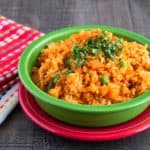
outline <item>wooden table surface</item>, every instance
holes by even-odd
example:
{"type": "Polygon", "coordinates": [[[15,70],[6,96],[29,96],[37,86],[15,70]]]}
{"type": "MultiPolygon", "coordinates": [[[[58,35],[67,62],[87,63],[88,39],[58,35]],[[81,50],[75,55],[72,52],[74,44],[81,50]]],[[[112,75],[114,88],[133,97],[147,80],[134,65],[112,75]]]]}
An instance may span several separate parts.
{"type": "MultiPolygon", "coordinates": [[[[130,30],[135,31],[145,36],[150,37],[150,0],[0,0],[0,14],[26,25],[33,27],[45,33],[53,30],[59,28],[72,25],[87,24],[102,24],[115,26],[119,26],[130,30]]],[[[74,150],[78,149],[89,150],[150,150],[150,130],[148,130],[135,136],[120,140],[116,141],[106,142],[84,142],[67,139],[48,133],[31,122],[24,114],[21,109],[19,105],[16,108],[4,123],[0,127],[0,150],[66,150],[74,150]]]]}

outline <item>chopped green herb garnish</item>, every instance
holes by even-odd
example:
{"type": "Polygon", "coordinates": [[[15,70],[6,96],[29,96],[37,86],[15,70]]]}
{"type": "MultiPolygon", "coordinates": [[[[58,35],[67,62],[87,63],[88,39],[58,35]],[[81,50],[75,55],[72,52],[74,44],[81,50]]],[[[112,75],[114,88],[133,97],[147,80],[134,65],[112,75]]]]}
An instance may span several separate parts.
{"type": "Polygon", "coordinates": [[[94,49],[94,47],[91,51],[92,55],[94,55],[94,56],[100,53],[101,51],[101,49],[94,49]]]}
{"type": "Polygon", "coordinates": [[[52,77],[50,82],[49,83],[47,87],[48,87],[48,89],[52,88],[53,87],[57,84],[58,80],[60,77],[61,73],[59,72],[57,73],[52,77]]]}
{"type": "Polygon", "coordinates": [[[64,74],[67,75],[71,74],[69,73],[74,73],[74,71],[72,70],[68,70],[70,69],[66,70],[64,74]]]}
{"type": "Polygon", "coordinates": [[[108,77],[106,76],[102,76],[101,81],[102,85],[106,85],[110,82],[108,77]]]}
{"type": "Polygon", "coordinates": [[[82,49],[82,47],[77,45],[75,45],[73,49],[73,51],[75,55],[79,54],[82,49]]]}
{"type": "Polygon", "coordinates": [[[65,66],[66,67],[70,68],[70,62],[71,56],[66,57],[63,61],[65,66]]]}
{"type": "Polygon", "coordinates": [[[86,59],[78,59],[77,62],[76,66],[79,67],[81,67],[86,61],[86,59]]]}
{"type": "Polygon", "coordinates": [[[119,63],[120,67],[125,67],[126,63],[124,60],[120,60],[119,63]]]}
{"type": "Polygon", "coordinates": [[[86,41],[86,45],[90,48],[95,48],[96,46],[94,39],[90,38],[90,39],[86,41]]]}
{"type": "Polygon", "coordinates": [[[88,53],[87,54],[87,49],[84,47],[76,45],[76,46],[73,47],[73,51],[72,58],[73,59],[76,61],[76,66],[78,67],[83,65],[86,61],[86,57],[88,53]]]}
{"type": "Polygon", "coordinates": [[[114,61],[114,57],[115,58],[113,53],[112,53],[111,49],[106,49],[105,52],[105,56],[112,60],[113,61],[114,61]]]}
{"type": "Polygon", "coordinates": [[[120,50],[122,48],[122,44],[120,39],[117,39],[114,44],[116,45],[114,46],[117,46],[120,50]]]}
{"type": "Polygon", "coordinates": [[[116,55],[120,55],[122,52],[122,44],[120,39],[118,39],[114,42],[111,42],[108,36],[108,32],[106,31],[102,31],[104,32],[100,35],[97,35],[92,37],[87,40],[83,46],[77,45],[74,46],[72,52],[72,54],[64,59],[64,65],[69,69],[74,69],[74,66],[79,67],[83,66],[86,62],[87,60],[87,56],[95,56],[101,53],[101,51],[104,55],[106,59],[111,59],[112,61],[114,60],[116,55]]]}
{"type": "Polygon", "coordinates": [[[103,34],[106,35],[108,34],[108,31],[103,31],[103,34]]]}
{"type": "Polygon", "coordinates": [[[84,57],[87,55],[86,49],[83,48],[85,47],[77,46],[78,45],[74,46],[73,51],[73,55],[74,59],[76,59],[84,57]]]}
{"type": "Polygon", "coordinates": [[[104,38],[103,36],[102,42],[108,42],[109,40],[109,38],[105,36],[104,38]]]}
{"type": "MultiPolygon", "coordinates": [[[[122,47],[122,43],[120,39],[116,39],[118,40],[112,42],[110,38],[108,36],[109,31],[103,31],[103,33],[99,35],[94,36],[85,41],[85,42],[82,46],[80,45],[75,45],[72,49],[72,51],[70,55],[65,58],[64,57],[63,63],[64,61],[64,66],[66,67],[66,71],[64,73],[65,75],[69,75],[70,73],[74,73],[74,69],[76,69],[76,67],[81,67],[88,61],[88,57],[89,59],[91,58],[86,56],[92,56],[99,59],[99,56],[96,56],[101,53],[102,53],[102,57],[103,56],[107,59],[114,61],[115,57],[118,55],[122,54],[123,50],[122,47]]],[[[61,73],[59,72],[58,71],[51,79],[51,80],[47,86],[48,90],[49,89],[55,86],[57,83],[60,77],[61,73]]],[[[109,83],[110,82],[108,76],[102,76],[100,80],[101,80],[102,85],[105,85],[109,83]]],[[[120,60],[119,63],[120,67],[124,67],[126,63],[122,60],[120,60]]]]}

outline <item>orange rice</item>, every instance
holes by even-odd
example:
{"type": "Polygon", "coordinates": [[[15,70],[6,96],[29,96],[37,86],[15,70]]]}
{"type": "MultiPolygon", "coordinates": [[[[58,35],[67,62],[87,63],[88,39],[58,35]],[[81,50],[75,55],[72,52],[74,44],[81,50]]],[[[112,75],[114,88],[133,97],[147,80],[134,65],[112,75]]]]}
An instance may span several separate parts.
{"type": "MultiPolygon", "coordinates": [[[[107,105],[126,101],[138,96],[139,95],[150,89],[150,62],[149,53],[146,45],[142,45],[134,41],[130,42],[123,39],[121,40],[123,47],[123,53],[120,55],[115,57],[114,61],[107,59],[105,59],[101,52],[96,57],[88,56],[88,61],[81,67],[77,67],[73,73],[70,73],[67,77],[64,73],[67,68],[65,67],[63,62],[64,58],[70,54],[74,45],[83,45],[87,39],[93,36],[102,34],[102,31],[98,29],[94,29],[96,30],[82,31],[79,33],[74,34],[67,39],[54,43],[50,43],[47,47],[42,50],[39,56],[35,65],[32,70],[32,78],[34,82],[38,87],[46,92],[50,95],[69,102],[83,104],[101,104],[107,105]],[[61,69],[62,74],[59,80],[53,88],[47,89],[47,86],[53,76],[61,69]],[[102,85],[100,79],[103,75],[108,75],[110,82],[106,85],[102,85]],[[118,63],[122,58],[126,63],[125,67],[120,67],[118,63]]],[[[112,41],[118,37],[109,32],[108,35],[109,39],[112,41]]]]}

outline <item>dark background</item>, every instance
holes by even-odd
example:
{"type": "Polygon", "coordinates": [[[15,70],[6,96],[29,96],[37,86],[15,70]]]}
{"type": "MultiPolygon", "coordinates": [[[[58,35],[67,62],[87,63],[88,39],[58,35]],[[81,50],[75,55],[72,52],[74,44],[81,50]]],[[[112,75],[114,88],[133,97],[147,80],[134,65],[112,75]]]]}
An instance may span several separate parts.
{"type": "MultiPolygon", "coordinates": [[[[60,28],[67,26],[83,24],[102,24],[106,25],[119,26],[130,30],[135,31],[145,36],[150,37],[150,0],[0,0],[0,14],[5,16],[18,22],[28,26],[33,27],[43,32],[48,32],[60,28]]],[[[52,134],[45,131],[41,129],[31,122],[24,114],[19,105],[16,108],[0,128],[0,150],[56,150],[96,150],[150,150],[150,130],[129,138],[116,141],[106,142],[84,142],[66,139],[52,134]]]]}

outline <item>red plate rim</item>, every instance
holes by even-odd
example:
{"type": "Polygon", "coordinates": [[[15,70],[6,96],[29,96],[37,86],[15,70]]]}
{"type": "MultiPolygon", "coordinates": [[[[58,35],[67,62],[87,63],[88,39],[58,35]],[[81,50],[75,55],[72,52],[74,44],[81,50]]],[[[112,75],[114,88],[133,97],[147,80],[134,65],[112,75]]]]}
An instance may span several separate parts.
{"type": "Polygon", "coordinates": [[[150,114],[150,107],[148,108],[141,114],[137,117],[125,123],[116,126],[101,128],[87,128],[76,126],[75,126],[61,122],[62,121],[57,120],[44,112],[37,104],[35,101],[34,97],[26,91],[26,90],[22,84],[20,84],[19,89],[19,101],[22,108],[26,115],[36,124],[47,131],[58,135],[64,137],[78,140],[89,141],[105,141],[116,140],[128,137],[134,135],[150,128],[150,114]]]}

